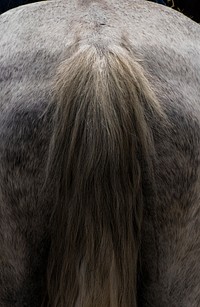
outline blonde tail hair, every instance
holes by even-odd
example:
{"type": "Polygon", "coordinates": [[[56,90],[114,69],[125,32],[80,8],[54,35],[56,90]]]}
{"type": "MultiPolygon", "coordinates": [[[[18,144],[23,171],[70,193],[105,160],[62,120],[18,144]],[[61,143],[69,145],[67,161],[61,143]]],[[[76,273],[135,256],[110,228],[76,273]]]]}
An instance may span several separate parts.
{"type": "Polygon", "coordinates": [[[48,265],[48,279],[47,283],[48,301],[47,305],[53,307],[137,307],[137,268],[143,210],[142,171],[143,163],[147,168],[150,162],[148,154],[154,148],[148,121],[148,114],[163,115],[159,105],[140,64],[134,58],[127,43],[120,46],[115,45],[105,48],[78,44],[76,48],[69,49],[70,56],[60,65],[55,91],[55,108],[54,125],[49,153],[47,175],[53,183],[57,191],[52,218],[52,233],[51,248],[48,265]]]}

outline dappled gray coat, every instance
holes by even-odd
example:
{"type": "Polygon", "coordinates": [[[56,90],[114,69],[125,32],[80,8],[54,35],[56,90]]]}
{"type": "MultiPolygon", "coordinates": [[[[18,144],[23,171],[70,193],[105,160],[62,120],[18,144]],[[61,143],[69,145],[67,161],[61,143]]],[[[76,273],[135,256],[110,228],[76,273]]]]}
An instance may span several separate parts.
{"type": "Polygon", "coordinates": [[[0,16],[0,307],[37,307],[41,306],[62,307],[162,307],[200,307],[200,97],[200,26],[181,14],[163,6],[148,2],[129,0],[65,0],[36,3],[12,10],[0,16]]]}

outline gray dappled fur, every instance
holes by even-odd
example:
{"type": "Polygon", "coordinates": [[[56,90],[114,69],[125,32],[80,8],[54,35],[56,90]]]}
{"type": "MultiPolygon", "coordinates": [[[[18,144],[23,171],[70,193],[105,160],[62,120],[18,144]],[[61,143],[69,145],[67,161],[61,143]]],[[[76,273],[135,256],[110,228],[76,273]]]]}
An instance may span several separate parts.
{"type": "Polygon", "coordinates": [[[103,0],[99,1],[83,0],[42,2],[18,8],[0,16],[0,307],[37,307],[41,306],[62,307],[144,306],[161,307],[198,307],[200,303],[200,263],[199,179],[200,120],[200,27],[179,13],[155,4],[137,1],[103,0]]]}

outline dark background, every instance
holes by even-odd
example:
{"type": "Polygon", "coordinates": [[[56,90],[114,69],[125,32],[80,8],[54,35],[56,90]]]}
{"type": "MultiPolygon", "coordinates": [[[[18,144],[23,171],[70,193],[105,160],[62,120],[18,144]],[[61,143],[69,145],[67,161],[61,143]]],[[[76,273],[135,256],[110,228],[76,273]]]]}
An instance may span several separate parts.
{"type": "Polygon", "coordinates": [[[180,11],[197,22],[200,23],[200,0],[173,0],[175,1],[168,0],[170,1],[166,1],[169,7],[170,6],[171,6],[176,9],[180,11]]]}
{"type": "Polygon", "coordinates": [[[34,2],[38,2],[39,0],[38,1],[36,0],[35,1],[33,0],[32,1],[28,0],[0,0],[0,13],[3,13],[8,10],[18,6],[21,5],[30,3],[34,2]]]}

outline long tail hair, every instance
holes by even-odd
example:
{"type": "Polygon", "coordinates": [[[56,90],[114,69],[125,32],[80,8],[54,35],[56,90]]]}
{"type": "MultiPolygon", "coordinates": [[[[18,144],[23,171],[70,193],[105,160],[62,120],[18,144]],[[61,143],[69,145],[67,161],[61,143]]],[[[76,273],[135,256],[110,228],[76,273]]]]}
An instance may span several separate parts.
{"type": "Polygon", "coordinates": [[[79,45],[68,50],[69,56],[60,66],[57,77],[54,100],[55,105],[54,123],[48,159],[47,175],[53,183],[56,189],[55,200],[52,217],[52,230],[51,247],[47,272],[47,291],[48,301],[47,306],[54,307],[133,307],[137,306],[137,273],[138,253],[140,241],[143,206],[143,166],[148,167],[150,153],[153,147],[153,143],[148,122],[151,115],[163,116],[159,105],[140,64],[135,60],[127,43],[104,47],[89,45],[79,45]]]}

